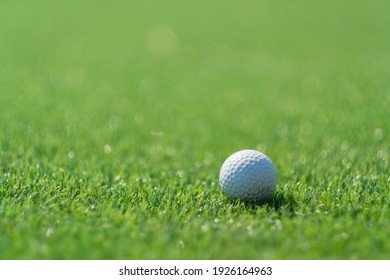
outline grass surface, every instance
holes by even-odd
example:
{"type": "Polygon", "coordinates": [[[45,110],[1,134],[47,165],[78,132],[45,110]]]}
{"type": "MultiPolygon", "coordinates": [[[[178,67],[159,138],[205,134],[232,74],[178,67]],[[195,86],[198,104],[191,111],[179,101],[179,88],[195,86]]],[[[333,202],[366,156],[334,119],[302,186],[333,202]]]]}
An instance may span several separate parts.
{"type": "Polygon", "coordinates": [[[376,1],[375,6],[361,1],[328,2],[298,1],[289,4],[284,1],[216,1],[146,3],[142,1],[81,4],[77,2],[57,3],[50,1],[1,1],[0,6],[0,259],[385,259],[390,257],[390,206],[389,141],[390,125],[390,20],[387,1],[376,1]],[[248,148],[263,151],[273,160],[278,172],[278,187],[274,199],[265,205],[250,205],[225,199],[218,185],[218,173],[223,162],[232,152],[248,148]]]}

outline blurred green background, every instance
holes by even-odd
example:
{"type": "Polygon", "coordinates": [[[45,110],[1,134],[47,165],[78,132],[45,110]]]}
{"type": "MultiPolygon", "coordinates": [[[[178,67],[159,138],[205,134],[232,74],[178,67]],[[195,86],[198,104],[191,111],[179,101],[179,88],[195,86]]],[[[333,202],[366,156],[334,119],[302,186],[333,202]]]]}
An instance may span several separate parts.
{"type": "Polygon", "coordinates": [[[327,258],[389,258],[389,184],[390,32],[389,1],[205,1],[189,2],[179,1],[0,1],[0,258],[327,258]],[[223,161],[231,153],[246,148],[257,149],[269,155],[278,169],[279,185],[275,199],[268,205],[249,206],[225,199],[218,187],[218,172],[223,161]]]}

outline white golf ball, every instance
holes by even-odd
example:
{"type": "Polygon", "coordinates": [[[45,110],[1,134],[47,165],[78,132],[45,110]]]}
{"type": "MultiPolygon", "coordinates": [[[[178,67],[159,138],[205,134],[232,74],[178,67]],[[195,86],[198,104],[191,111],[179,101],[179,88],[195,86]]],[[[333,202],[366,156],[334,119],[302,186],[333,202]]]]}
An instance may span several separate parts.
{"type": "Polygon", "coordinates": [[[241,150],[229,156],[223,164],[220,171],[219,178],[219,182],[223,193],[229,198],[234,198],[246,201],[263,201],[271,198],[274,194],[277,182],[277,175],[276,170],[271,160],[261,152],[253,150],[241,150]]]}

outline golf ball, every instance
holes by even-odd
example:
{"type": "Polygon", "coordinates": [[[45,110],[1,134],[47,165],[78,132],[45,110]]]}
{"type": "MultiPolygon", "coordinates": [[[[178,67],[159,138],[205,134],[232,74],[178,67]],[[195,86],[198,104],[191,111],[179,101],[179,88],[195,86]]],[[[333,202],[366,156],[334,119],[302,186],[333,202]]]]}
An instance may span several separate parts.
{"type": "Polygon", "coordinates": [[[241,150],[229,156],[223,164],[220,171],[219,178],[219,182],[223,193],[229,198],[234,198],[246,201],[263,201],[272,198],[277,184],[277,174],[274,166],[271,160],[261,152],[253,150],[241,150]]]}

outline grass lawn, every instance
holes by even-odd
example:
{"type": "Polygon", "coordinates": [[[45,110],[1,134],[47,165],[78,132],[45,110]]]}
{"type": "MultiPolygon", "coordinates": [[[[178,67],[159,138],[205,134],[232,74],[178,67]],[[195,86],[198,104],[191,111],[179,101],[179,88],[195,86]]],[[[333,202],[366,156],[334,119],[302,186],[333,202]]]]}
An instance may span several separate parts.
{"type": "Polygon", "coordinates": [[[65,2],[41,1],[0,1],[0,259],[388,259],[390,255],[390,180],[389,163],[390,149],[390,22],[388,1],[376,1],[374,5],[364,1],[217,1],[115,1],[111,3],[69,1],[65,2]],[[278,186],[273,200],[263,205],[251,205],[229,200],[222,194],[218,182],[219,169],[229,154],[242,149],[258,149],[271,158],[278,172],[278,186]]]}

